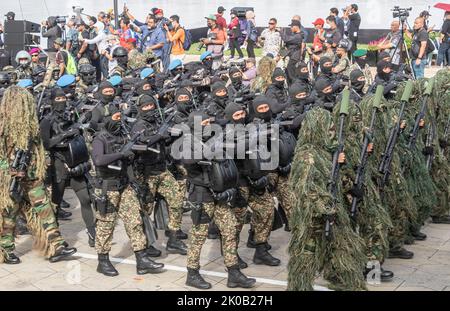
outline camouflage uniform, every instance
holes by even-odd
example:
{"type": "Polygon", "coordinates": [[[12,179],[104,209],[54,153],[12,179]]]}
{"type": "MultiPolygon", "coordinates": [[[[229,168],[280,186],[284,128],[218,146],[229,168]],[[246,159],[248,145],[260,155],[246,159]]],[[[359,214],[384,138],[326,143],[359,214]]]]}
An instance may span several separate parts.
{"type": "Polygon", "coordinates": [[[32,67],[30,66],[25,67],[27,68],[18,67],[15,71],[16,75],[18,80],[23,79],[30,79],[32,75],[33,71],[32,67]]]}
{"type": "Polygon", "coordinates": [[[136,49],[133,49],[129,52],[128,57],[129,59],[128,64],[129,68],[133,70],[139,69],[145,67],[147,63],[147,58],[145,54],[140,52],[136,49]]]}
{"type": "MultiPolygon", "coordinates": [[[[236,228],[238,224],[234,215],[230,208],[226,205],[222,204],[208,203],[203,203],[203,207],[209,217],[213,220],[220,230],[222,242],[222,249],[225,266],[230,267],[234,266],[238,263],[236,243],[236,228]]],[[[193,225],[190,232],[189,245],[187,256],[187,268],[200,269],[200,256],[202,247],[206,240],[208,233],[208,223],[205,224],[193,225]]]]}
{"type": "MultiPolygon", "coordinates": [[[[129,186],[121,191],[107,191],[107,195],[111,210],[103,216],[97,211],[96,214],[97,221],[96,226],[96,231],[95,248],[98,254],[106,254],[110,251],[117,217],[121,218],[124,224],[126,232],[131,242],[131,245],[134,252],[141,251],[147,247],[147,239],[143,232],[143,226],[142,219],[139,212],[139,204],[132,189],[129,186]]],[[[102,195],[102,189],[95,189],[95,194],[98,196],[102,195]]]]}
{"type": "MultiPolygon", "coordinates": [[[[169,219],[168,230],[177,230],[181,229],[182,217],[182,211],[185,189],[180,188],[178,182],[168,170],[158,175],[149,175],[145,181],[145,177],[142,173],[138,177],[138,181],[141,183],[147,183],[153,198],[158,193],[164,197],[168,203],[169,215],[169,219]]],[[[146,206],[147,213],[151,214],[153,207],[153,201],[146,206]]]]}
{"type": "Polygon", "coordinates": [[[363,72],[366,82],[366,83],[363,89],[363,92],[366,93],[371,85],[373,84],[374,80],[374,79],[370,70],[370,67],[367,63],[364,68],[360,68],[360,66],[355,61],[350,67],[350,71],[349,69],[350,74],[353,70],[360,70],[363,72]]]}
{"type": "MultiPolygon", "coordinates": [[[[271,232],[274,215],[274,201],[270,193],[266,189],[263,194],[257,193],[249,187],[241,187],[240,190],[243,196],[247,201],[249,207],[252,211],[251,225],[255,232],[254,237],[255,244],[266,243],[271,232]]],[[[240,217],[242,223],[242,218],[246,214],[241,212],[240,217]]]]}
{"type": "Polygon", "coordinates": [[[292,209],[292,200],[291,193],[289,189],[288,182],[289,176],[282,176],[277,173],[272,173],[268,174],[269,182],[275,189],[274,195],[278,200],[279,203],[283,209],[286,215],[289,220],[291,215],[292,209]]]}
{"type": "Polygon", "coordinates": [[[350,75],[350,62],[346,54],[340,58],[338,58],[336,59],[337,63],[334,67],[335,70],[337,70],[337,74],[340,74],[344,76],[345,77],[349,77],[350,75]]]}

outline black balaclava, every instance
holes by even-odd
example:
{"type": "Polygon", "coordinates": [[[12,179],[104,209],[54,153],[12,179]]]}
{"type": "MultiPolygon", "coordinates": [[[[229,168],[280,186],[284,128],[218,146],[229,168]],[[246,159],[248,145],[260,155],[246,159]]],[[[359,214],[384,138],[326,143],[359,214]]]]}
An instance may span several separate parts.
{"type": "Polygon", "coordinates": [[[239,120],[234,120],[233,118],[233,114],[239,111],[243,110],[245,111],[244,107],[243,106],[233,102],[231,102],[226,106],[225,111],[225,119],[231,123],[238,124],[244,124],[246,119],[245,117],[239,120]]]}
{"type": "MultiPolygon", "coordinates": [[[[200,128],[199,124],[197,122],[197,126],[195,126],[194,121],[196,122],[200,121],[200,117],[201,118],[201,122],[205,120],[210,119],[210,116],[203,111],[193,111],[195,112],[191,112],[188,118],[188,123],[187,123],[191,130],[196,130],[200,128]]],[[[202,134],[201,140],[204,142],[208,141],[213,135],[212,131],[204,131],[204,130],[206,126],[201,125],[202,131],[201,136],[202,134]]],[[[195,136],[196,135],[198,134],[194,132],[195,136]]]]}
{"type": "Polygon", "coordinates": [[[282,69],[277,67],[274,71],[272,75],[272,84],[276,86],[278,88],[283,88],[285,83],[285,80],[281,81],[277,81],[276,78],[281,76],[285,78],[286,80],[286,76],[285,73],[282,69]]]}
{"type": "Polygon", "coordinates": [[[141,80],[137,85],[136,89],[136,93],[139,95],[152,95],[152,88],[150,83],[146,80],[141,80]],[[144,90],[144,87],[145,85],[149,85],[150,87],[146,90],[144,90]]]}
{"type": "Polygon", "coordinates": [[[388,67],[391,67],[391,63],[386,61],[385,61],[382,60],[377,63],[377,73],[380,78],[387,82],[388,80],[389,82],[391,74],[390,73],[386,73],[382,70],[388,67]]]}
{"type": "Polygon", "coordinates": [[[212,58],[205,58],[203,61],[203,63],[206,67],[208,70],[212,70],[213,60],[212,58]]]}
{"type": "Polygon", "coordinates": [[[315,83],[315,88],[319,97],[320,98],[328,102],[334,102],[333,95],[332,97],[333,92],[328,93],[324,93],[324,90],[329,87],[333,85],[331,83],[328,79],[322,78],[318,78],[315,83]]]}
{"type": "Polygon", "coordinates": [[[223,108],[225,108],[226,102],[228,99],[228,93],[226,87],[226,86],[223,82],[219,81],[221,82],[215,82],[211,87],[211,91],[212,97],[216,103],[217,103],[223,108]],[[223,96],[217,96],[216,93],[220,90],[222,90],[223,88],[226,92],[227,93],[223,96]]]}
{"type": "Polygon", "coordinates": [[[121,131],[121,120],[114,120],[113,121],[112,116],[116,113],[120,111],[114,106],[113,106],[109,108],[110,115],[109,115],[105,117],[104,126],[105,130],[111,134],[115,136],[119,135],[121,131]]]}
{"type": "Polygon", "coordinates": [[[98,88],[98,91],[100,99],[103,104],[108,104],[112,102],[114,100],[115,94],[111,95],[105,95],[103,94],[103,90],[107,88],[111,88],[114,89],[114,88],[111,83],[107,81],[102,81],[104,82],[101,82],[98,88]]]}
{"type": "Polygon", "coordinates": [[[329,57],[323,56],[325,57],[321,57],[319,62],[321,73],[328,75],[332,73],[332,65],[328,67],[324,66],[326,65],[324,64],[329,62],[332,63],[332,61],[329,57]]]}
{"type": "Polygon", "coordinates": [[[118,65],[119,65],[124,68],[127,68],[128,64],[128,57],[126,54],[125,56],[115,57],[115,58],[117,61],[118,65]]]}
{"type": "Polygon", "coordinates": [[[57,87],[56,87],[52,90],[51,95],[52,110],[56,113],[58,114],[62,114],[65,112],[66,106],[67,101],[65,93],[61,88],[57,87]],[[63,97],[66,99],[63,101],[56,101],[57,96],[58,97],[63,97]]]}
{"type": "Polygon", "coordinates": [[[252,107],[254,112],[254,117],[257,118],[264,120],[265,122],[269,122],[271,120],[272,116],[272,109],[273,103],[270,98],[267,97],[263,95],[261,96],[256,97],[252,103],[252,107]],[[269,105],[269,109],[266,113],[261,113],[257,111],[257,107],[264,104],[265,104],[269,105]]]}
{"type": "Polygon", "coordinates": [[[193,102],[192,94],[185,88],[181,88],[176,92],[175,96],[175,100],[176,106],[178,111],[186,115],[189,115],[192,111],[194,107],[193,102]],[[187,100],[179,101],[179,96],[181,95],[185,95],[189,97],[189,99],[187,100]]]}
{"type": "Polygon", "coordinates": [[[152,96],[146,95],[142,95],[137,99],[138,115],[139,117],[144,120],[151,123],[155,122],[158,118],[158,116],[159,112],[157,108],[156,101],[152,96]],[[142,106],[143,107],[149,104],[153,104],[154,108],[146,111],[142,110],[142,106]]]}
{"type": "Polygon", "coordinates": [[[362,57],[357,57],[359,58],[355,58],[355,62],[358,64],[361,69],[364,69],[367,63],[367,59],[362,57]]]}
{"type": "Polygon", "coordinates": [[[232,67],[229,71],[230,80],[231,80],[233,86],[237,91],[242,85],[242,74],[238,68],[236,67],[232,67]]]}
{"type": "Polygon", "coordinates": [[[296,78],[303,81],[308,82],[309,80],[309,76],[308,67],[306,63],[302,61],[301,61],[296,64],[296,78]],[[306,72],[301,72],[306,69],[306,72]]]}
{"type": "Polygon", "coordinates": [[[354,70],[350,73],[350,77],[351,85],[355,90],[360,91],[364,88],[365,85],[365,81],[361,81],[357,80],[361,77],[364,77],[364,73],[361,70],[357,69],[355,70],[354,70]]]}
{"type": "Polygon", "coordinates": [[[291,101],[292,105],[300,104],[306,100],[309,96],[309,87],[305,83],[301,83],[295,82],[297,83],[292,84],[289,89],[289,94],[291,101]],[[304,98],[298,98],[297,95],[302,93],[306,93],[306,97],[304,98]]]}

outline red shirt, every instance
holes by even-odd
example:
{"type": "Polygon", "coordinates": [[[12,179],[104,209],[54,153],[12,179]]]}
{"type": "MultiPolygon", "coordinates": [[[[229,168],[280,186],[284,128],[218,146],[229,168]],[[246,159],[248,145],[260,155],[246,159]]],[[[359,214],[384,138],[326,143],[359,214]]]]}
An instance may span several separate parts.
{"type": "Polygon", "coordinates": [[[226,18],[224,18],[218,14],[214,15],[216,16],[216,23],[218,27],[222,29],[226,29],[227,27],[227,23],[225,19],[226,18]]]}

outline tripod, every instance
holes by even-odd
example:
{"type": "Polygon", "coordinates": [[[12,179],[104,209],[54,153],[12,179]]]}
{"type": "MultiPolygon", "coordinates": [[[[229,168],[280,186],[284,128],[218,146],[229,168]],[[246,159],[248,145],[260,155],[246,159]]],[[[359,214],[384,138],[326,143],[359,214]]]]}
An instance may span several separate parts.
{"type": "Polygon", "coordinates": [[[400,47],[400,63],[407,63],[408,65],[414,80],[416,80],[416,76],[414,70],[413,71],[412,61],[410,56],[408,50],[405,40],[405,33],[404,28],[405,30],[405,25],[410,29],[411,29],[406,16],[399,16],[401,36],[400,41],[397,45],[392,55],[395,56],[396,53],[398,48],[400,47]],[[406,55],[406,57],[403,56],[406,55]]]}

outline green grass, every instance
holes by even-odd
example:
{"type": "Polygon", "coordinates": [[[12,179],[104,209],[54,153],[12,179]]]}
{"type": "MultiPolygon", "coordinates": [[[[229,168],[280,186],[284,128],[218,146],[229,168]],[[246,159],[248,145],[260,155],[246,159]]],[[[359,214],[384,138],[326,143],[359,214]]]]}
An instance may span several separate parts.
{"type": "MultiPolygon", "coordinates": [[[[192,47],[187,51],[186,52],[187,55],[200,55],[206,50],[204,49],[203,49],[200,51],[197,50],[199,43],[194,43],[190,46],[192,47]]],[[[255,48],[255,53],[256,57],[261,57],[262,55],[262,49],[260,48],[255,48]]],[[[366,44],[358,44],[358,48],[361,49],[367,49],[368,45],[366,44]]],[[[241,49],[244,55],[244,57],[248,57],[247,53],[245,49],[241,49]]],[[[225,51],[225,53],[226,56],[230,56],[230,50],[225,51]]],[[[236,57],[238,55],[237,52],[235,53],[236,57]]]]}

